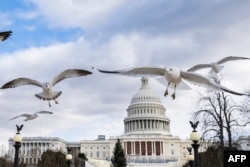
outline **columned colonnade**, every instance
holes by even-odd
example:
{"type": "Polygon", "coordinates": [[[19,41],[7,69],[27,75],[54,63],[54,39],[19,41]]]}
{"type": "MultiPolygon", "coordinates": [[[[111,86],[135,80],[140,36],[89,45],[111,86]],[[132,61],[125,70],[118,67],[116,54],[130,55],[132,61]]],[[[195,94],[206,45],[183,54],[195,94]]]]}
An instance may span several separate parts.
{"type": "Polygon", "coordinates": [[[126,155],[130,155],[147,156],[159,156],[163,154],[164,154],[163,147],[163,142],[161,141],[124,141],[124,146],[126,155]]]}
{"type": "Polygon", "coordinates": [[[127,119],[127,120],[123,122],[125,122],[125,132],[135,131],[146,130],[158,130],[169,131],[169,122],[168,122],[164,120],[160,120],[156,119],[157,120],[151,119],[143,119],[131,120],[127,119]]]}

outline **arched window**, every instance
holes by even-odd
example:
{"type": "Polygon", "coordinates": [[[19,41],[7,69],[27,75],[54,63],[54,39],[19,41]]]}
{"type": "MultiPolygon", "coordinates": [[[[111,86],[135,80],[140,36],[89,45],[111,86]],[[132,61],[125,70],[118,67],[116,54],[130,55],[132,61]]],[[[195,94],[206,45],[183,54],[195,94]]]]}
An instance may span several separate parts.
{"type": "Polygon", "coordinates": [[[99,151],[97,151],[97,158],[99,158],[99,151]]]}

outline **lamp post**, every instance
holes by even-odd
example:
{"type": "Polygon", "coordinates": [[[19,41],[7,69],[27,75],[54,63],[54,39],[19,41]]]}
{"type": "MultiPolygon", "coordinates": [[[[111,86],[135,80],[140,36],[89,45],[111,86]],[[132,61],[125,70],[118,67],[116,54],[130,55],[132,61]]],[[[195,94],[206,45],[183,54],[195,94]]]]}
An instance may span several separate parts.
{"type": "Polygon", "coordinates": [[[189,155],[187,157],[188,162],[189,166],[189,167],[193,167],[194,157],[194,155],[192,155],[192,147],[187,147],[187,149],[189,153],[189,155]]]}
{"type": "Polygon", "coordinates": [[[13,139],[14,141],[15,154],[14,161],[14,167],[18,167],[19,161],[19,150],[21,146],[22,136],[20,134],[21,128],[22,130],[23,125],[20,126],[16,125],[17,129],[17,133],[15,135],[13,139]]]}
{"type": "Polygon", "coordinates": [[[191,144],[194,150],[194,167],[199,167],[199,160],[198,153],[198,149],[200,145],[199,143],[198,145],[198,143],[200,139],[200,135],[196,130],[197,126],[199,122],[200,121],[198,121],[194,123],[191,120],[190,122],[191,126],[193,129],[192,133],[190,134],[190,138],[193,142],[193,144],[191,144]]]}
{"type": "Polygon", "coordinates": [[[67,148],[67,152],[66,159],[68,167],[70,167],[72,162],[72,155],[70,153],[71,149],[69,148],[67,148]]]}

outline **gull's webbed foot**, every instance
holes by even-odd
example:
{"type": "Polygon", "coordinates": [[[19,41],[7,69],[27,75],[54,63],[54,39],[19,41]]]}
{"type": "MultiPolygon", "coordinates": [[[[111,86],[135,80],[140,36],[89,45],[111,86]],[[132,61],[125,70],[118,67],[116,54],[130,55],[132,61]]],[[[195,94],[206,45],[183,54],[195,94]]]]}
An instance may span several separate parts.
{"type": "Polygon", "coordinates": [[[55,100],[55,104],[59,104],[57,100],[55,100]]]}
{"type": "Polygon", "coordinates": [[[50,101],[49,103],[48,101],[49,107],[51,107],[50,101]]]}
{"type": "Polygon", "coordinates": [[[173,100],[175,99],[175,93],[174,93],[171,95],[173,100]]]}
{"type": "Polygon", "coordinates": [[[164,94],[165,98],[168,94],[168,89],[167,89],[164,94]]]}

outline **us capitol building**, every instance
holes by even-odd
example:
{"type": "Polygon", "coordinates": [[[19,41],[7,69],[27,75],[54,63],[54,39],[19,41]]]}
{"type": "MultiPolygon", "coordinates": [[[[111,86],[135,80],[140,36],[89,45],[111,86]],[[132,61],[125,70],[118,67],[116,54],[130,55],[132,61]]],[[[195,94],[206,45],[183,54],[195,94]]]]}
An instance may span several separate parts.
{"type": "MultiPolygon", "coordinates": [[[[91,163],[95,166],[101,167],[110,166],[110,160],[113,154],[113,150],[118,137],[119,138],[124,148],[129,166],[137,167],[138,166],[152,166],[152,165],[161,167],[174,166],[174,167],[181,166],[185,163],[188,154],[187,147],[191,147],[192,141],[187,139],[183,140],[178,137],[171,134],[170,127],[170,120],[166,115],[166,108],[162,105],[160,97],[149,87],[148,78],[142,78],[141,81],[142,85],[138,92],[133,95],[131,102],[127,109],[127,116],[124,120],[124,134],[120,136],[110,137],[106,139],[105,135],[98,135],[97,140],[83,140],[79,142],[69,142],[57,137],[23,137],[19,154],[20,160],[29,165],[27,166],[35,166],[43,153],[48,149],[65,153],[67,152],[67,147],[71,148],[73,157],[78,155],[78,153],[84,153],[91,163]]],[[[12,137],[9,140],[9,154],[13,161],[14,159],[14,155],[15,151],[13,145],[14,143],[12,137]]],[[[199,149],[199,151],[204,151],[207,147],[203,145],[199,149]]]]}

